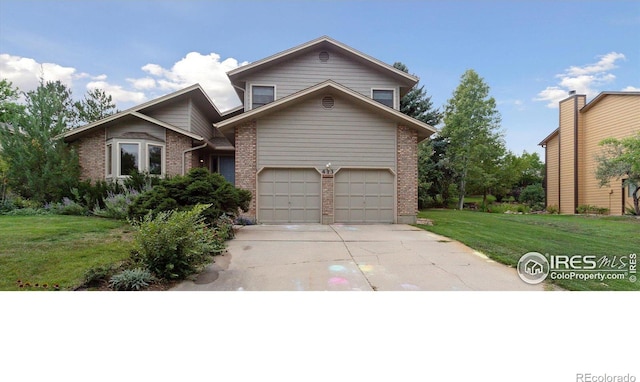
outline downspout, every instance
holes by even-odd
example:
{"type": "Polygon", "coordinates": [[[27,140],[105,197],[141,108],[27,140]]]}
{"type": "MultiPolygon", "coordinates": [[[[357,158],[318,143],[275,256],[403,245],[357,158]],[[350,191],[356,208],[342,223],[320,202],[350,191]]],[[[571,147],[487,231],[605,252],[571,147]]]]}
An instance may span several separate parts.
{"type": "Polygon", "coordinates": [[[578,98],[577,94],[574,98],[574,154],[574,191],[574,214],[577,213],[578,203],[579,203],[578,198],[579,194],[578,189],[578,144],[579,143],[578,136],[578,129],[579,125],[578,120],[579,116],[578,109],[578,98]]]}
{"type": "Polygon", "coordinates": [[[201,149],[207,147],[208,143],[205,140],[205,143],[203,145],[184,150],[182,154],[182,168],[181,175],[185,176],[185,159],[186,153],[201,149]]]}

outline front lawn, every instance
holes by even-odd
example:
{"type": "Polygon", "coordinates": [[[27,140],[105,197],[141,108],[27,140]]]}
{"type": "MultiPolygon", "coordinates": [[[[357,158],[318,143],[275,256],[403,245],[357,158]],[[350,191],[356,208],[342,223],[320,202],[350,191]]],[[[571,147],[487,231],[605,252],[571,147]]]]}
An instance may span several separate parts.
{"type": "Polygon", "coordinates": [[[46,215],[42,216],[0,216],[0,290],[18,290],[23,289],[44,290],[43,283],[51,290],[57,284],[60,290],[70,290],[82,284],[85,271],[95,266],[112,264],[127,259],[131,247],[130,236],[131,228],[129,224],[121,221],[91,217],[46,215]],[[18,279],[24,287],[19,287],[18,279]]]}
{"type": "MultiPolygon", "coordinates": [[[[433,226],[419,225],[419,227],[459,241],[479,251],[500,262],[515,267],[520,257],[528,252],[538,252],[543,254],[564,255],[591,255],[628,256],[632,253],[640,253],[640,220],[632,217],[607,217],[560,215],[531,215],[495,214],[467,211],[445,210],[428,210],[420,212],[419,217],[429,219],[433,222],[433,226]]],[[[562,280],[553,281],[558,285],[569,290],[640,290],[640,282],[632,283],[627,279],[599,281],[562,280]]]]}

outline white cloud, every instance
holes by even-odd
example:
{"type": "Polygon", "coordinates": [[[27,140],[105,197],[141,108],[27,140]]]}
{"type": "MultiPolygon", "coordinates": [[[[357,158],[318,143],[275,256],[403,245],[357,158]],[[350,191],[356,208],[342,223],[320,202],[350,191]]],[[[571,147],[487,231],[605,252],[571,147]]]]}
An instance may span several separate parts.
{"type": "Polygon", "coordinates": [[[0,77],[5,78],[12,82],[14,86],[18,87],[22,91],[36,90],[41,78],[47,81],[60,81],[68,87],[72,88],[74,79],[82,78],[85,74],[76,74],[76,69],[71,67],[65,67],[52,63],[39,63],[33,59],[5,54],[0,54],[0,77]]]}
{"type": "Polygon", "coordinates": [[[93,81],[86,84],[87,90],[102,89],[106,94],[111,95],[113,100],[115,104],[122,103],[132,103],[136,104],[141,103],[147,100],[147,96],[143,92],[129,91],[124,89],[119,85],[114,85],[109,83],[105,81],[93,81]]]}
{"type": "Polygon", "coordinates": [[[623,87],[622,91],[627,91],[638,92],[640,91],[640,87],[628,86],[624,88],[623,87]]]}
{"type": "Polygon", "coordinates": [[[235,58],[228,58],[222,61],[220,55],[213,53],[204,55],[198,52],[190,52],[183,58],[175,63],[172,67],[168,69],[156,64],[150,63],[140,68],[153,77],[136,78],[128,79],[137,89],[156,90],[167,92],[175,91],[194,84],[199,83],[220,110],[226,110],[241,104],[225,73],[247,63],[239,63],[235,58]]]}
{"type": "Polygon", "coordinates": [[[132,84],[134,88],[142,90],[152,89],[156,87],[156,81],[152,78],[148,77],[144,77],[146,78],[132,79],[130,78],[126,80],[132,84]]]}
{"type": "Polygon", "coordinates": [[[566,69],[564,73],[556,75],[559,80],[558,86],[550,86],[538,93],[534,101],[547,101],[547,107],[552,108],[557,108],[559,101],[567,97],[569,91],[574,90],[579,94],[585,94],[590,98],[596,95],[599,87],[613,82],[616,76],[609,72],[617,67],[615,62],[626,59],[623,53],[611,52],[599,57],[599,61],[593,64],[589,64],[582,66],[572,66],[566,69]]]}
{"type": "Polygon", "coordinates": [[[100,88],[112,96],[119,108],[126,108],[153,98],[199,83],[221,111],[238,106],[240,102],[225,73],[247,63],[240,63],[234,58],[221,59],[217,53],[202,54],[197,52],[191,52],[168,68],[152,63],[144,65],[141,69],[145,76],[127,78],[125,84],[118,84],[108,80],[107,74],[94,75],[84,72],[79,72],[76,68],[63,66],[52,63],[40,63],[33,59],[5,54],[0,54],[0,77],[8,79],[22,91],[36,90],[41,76],[46,81],[60,81],[71,89],[77,98],[81,98],[85,90],[100,88]]]}

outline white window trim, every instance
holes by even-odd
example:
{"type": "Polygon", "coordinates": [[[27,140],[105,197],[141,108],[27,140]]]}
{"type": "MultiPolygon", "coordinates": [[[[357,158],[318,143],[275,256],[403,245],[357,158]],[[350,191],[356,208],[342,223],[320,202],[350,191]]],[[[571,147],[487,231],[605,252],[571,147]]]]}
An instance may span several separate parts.
{"type": "Polygon", "coordinates": [[[105,148],[105,178],[112,178],[113,176],[113,143],[114,142],[110,141],[106,143],[105,148]],[[111,154],[111,161],[109,161],[109,154],[111,154]],[[109,167],[111,167],[111,172],[109,172],[109,167]]]}
{"type": "Polygon", "coordinates": [[[374,87],[376,88],[371,88],[370,98],[375,100],[374,97],[374,91],[392,91],[393,95],[393,108],[397,110],[399,110],[398,94],[398,92],[396,88],[392,88],[374,87]]]}
{"type": "Polygon", "coordinates": [[[150,163],[149,146],[156,146],[161,148],[161,174],[150,174],[153,176],[164,176],[166,171],[165,167],[166,165],[166,145],[163,143],[145,142],[146,167],[146,171],[150,171],[150,163]]]}
{"type": "Polygon", "coordinates": [[[249,108],[246,110],[252,110],[253,108],[253,88],[254,86],[263,87],[272,87],[274,90],[274,98],[273,102],[277,101],[277,87],[275,84],[255,83],[250,83],[249,86],[249,100],[248,104],[249,108]]]}
{"type": "Polygon", "coordinates": [[[142,169],[143,157],[141,152],[143,144],[143,141],[125,140],[119,140],[115,142],[117,147],[116,155],[117,153],[116,164],[117,162],[116,170],[116,174],[118,178],[126,178],[130,175],[121,175],[121,150],[120,146],[123,144],[138,144],[138,171],[140,172],[144,171],[142,169]]]}

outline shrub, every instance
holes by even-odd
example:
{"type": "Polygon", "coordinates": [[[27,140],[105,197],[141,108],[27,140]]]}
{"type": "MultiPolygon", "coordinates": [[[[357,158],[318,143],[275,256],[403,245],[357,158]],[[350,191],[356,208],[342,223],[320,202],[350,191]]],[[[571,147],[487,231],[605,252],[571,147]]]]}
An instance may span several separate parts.
{"type": "Polygon", "coordinates": [[[109,282],[109,286],[116,291],[131,291],[144,289],[155,279],[149,270],[140,268],[136,268],[134,269],[127,269],[111,277],[109,282]]]}
{"type": "Polygon", "coordinates": [[[87,270],[84,275],[84,280],[83,285],[87,287],[97,287],[108,280],[112,274],[116,271],[117,268],[114,265],[110,264],[106,265],[95,266],[87,270]]]}
{"type": "Polygon", "coordinates": [[[549,205],[551,206],[547,206],[546,211],[550,214],[558,214],[559,212],[559,207],[556,205],[549,205]]]}
{"type": "Polygon", "coordinates": [[[48,215],[51,213],[45,209],[41,208],[35,208],[27,207],[29,208],[24,208],[14,209],[3,213],[4,215],[13,216],[23,216],[44,215],[48,215]]]}
{"type": "Polygon", "coordinates": [[[609,210],[608,208],[604,208],[593,205],[581,205],[577,207],[576,212],[579,214],[608,214],[609,210]]]}
{"type": "Polygon", "coordinates": [[[116,194],[109,192],[107,197],[103,199],[104,208],[100,208],[97,204],[92,213],[97,216],[116,219],[126,219],[128,215],[128,209],[140,193],[134,189],[126,189],[121,193],[116,194]]]}
{"type": "Polygon", "coordinates": [[[214,223],[215,228],[217,236],[220,240],[225,241],[234,238],[235,234],[233,228],[234,220],[229,216],[224,214],[218,218],[214,223]]]}
{"type": "Polygon", "coordinates": [[[249,191],[238,189],[224,179],[220,174],[212,173],[203,168],[192,169],[186,176],[177,176],[160,180],[158,185],[152,189],[141,194],[128,209],[129,217],[133,219],[139,219],[149,212],[155,215],[162,211],[177,210],[187,210],[198,204],[207,204],[211,207],[201,213],[209,224],[214,223],[217,218],[224,214],[235,217],[239,209],[247,212],[251,196],[249,191]]]}
{"type": "Polygon", "coordinates": [[[545,192],[541,184],[536,184],[534,185],[530,185],[524,188],[520,194],[519,201],[526,204],[534,210],[542,210],[544,207],[545,196],[545,192]]]}
{"type": "Polygon", "coordinates": [[[65,215],[86,215],[87,211],[85,207],[66,197],[64,197],[61,202],[57,203],[49,203],[45,204],[45,209],[49,211],[54,214],[65,215]]]}
{"type": "Polygon", "coordinates": [[[202,214],[211,205],[197,205],[188,211],[164,211],[157,213],[155,217],[150,213],[140,222],[133,222],[136,230],[134,241],[134,260],[138,260],[148,269],[160,278],[169,280],[182,279],[198,270],[198,268],[210,259],[209,255],[219,253],[224,250],[224,242],[215,236],[215,232],[207,227],[202,214]]]}

